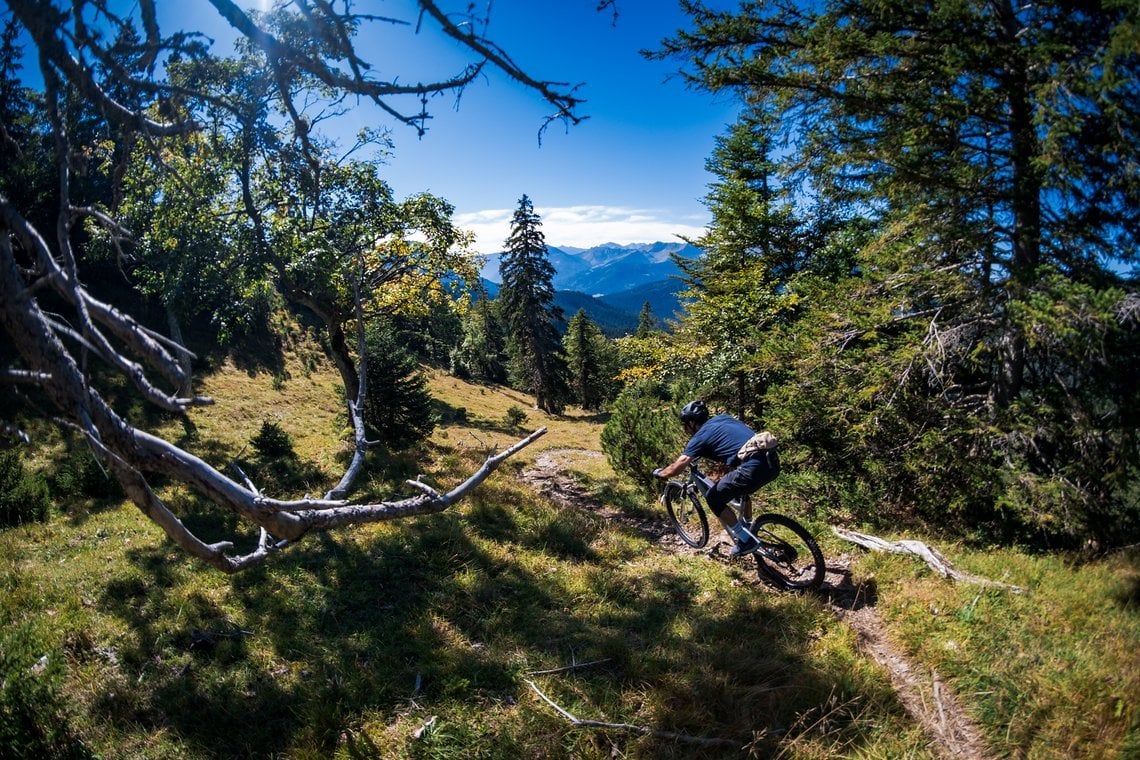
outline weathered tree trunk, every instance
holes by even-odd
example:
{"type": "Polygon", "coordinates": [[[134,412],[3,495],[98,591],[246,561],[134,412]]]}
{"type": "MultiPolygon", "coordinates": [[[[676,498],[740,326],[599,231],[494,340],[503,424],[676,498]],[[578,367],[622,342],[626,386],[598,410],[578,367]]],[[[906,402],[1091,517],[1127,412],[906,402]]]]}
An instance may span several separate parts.
{"type": "Polygon", "coordinates": [[[936,549],[920,541],[912,540],[902,540],[891,542],[875,536],[839,528],[833,526],[832,530],[839,537],[868,549],[875,551],[912,555],[922,559],[930,568],[944,577],[991,587],[1003,588],[1021,594],[1025,589],[1017,586],[987,579],[958,570],[936,549]]]}
{"type": "Polygon", "coordinates": [[[311,311],[325,324],[328,355],[341,376],[347,400],[358,401],[360,378],[353,359],[343,327],[344,321],[335,310],[319,302],[306,292],[299,289],[285,288],[285,295],[290,301],[311,311]]]}
{"type": "Polygon", "coordinates": [[[126,373],[148,400],[177,413],[207,399],[176,399],[151,385],[142,366],[114,352],[100,330],[100,324],[124,340],[152,366],[163,366],[163,374],[181,380],[175,359],[130,319],[90,298],[77,282],[56,265],[42,239],[0,195],[0,331],[23,360],[27,376],[59,411],[64,425],[79,431],[111,470],[129,498],[181,548],[223,572],[233,573],[263,561],[274,548],[282,548],[309,532],[443,511],[479,484],[506,459],[545,433],[541,428],[498,455],[490,456],[480,469],[444,495],[417,481],[410,484],[424,493],[398,501],[356,505],[333,499],[280,500],[263,497],[257,490],[230,479],[198,457],[169,442],[135,428],[118,416],[93,388],[60,338],[60,333],[80,342],[126,373]],[[150,486],[147,475],[165,476],[262,529],[256,549],[246,555],[232,556],[233,543],[225,541],[208,544],[198,538],[169,510],[150,486]],[[33,255],[45,272],[42,280],[66,303],[80,303],[87,318],[79,332],[43,313],[36,299],[37,289],[27,287],[12,246],[13,236],[33,255]]]}
{"type": "Polygon", "coordinates": [[[334,488],[327,492],[325,499],[345,499],[362,470],[370,444],[367,440],[363,410],[368,394],[368,353],[366,343],[364,320],[364,311],[359,279],[354,284],[354,299],[357,321],[358,357],[358,366],[357,370],[358,384],[355,398],[347,398],[347,406],[354,433],[354,449],[353,456],[341,479],[334,488]]]}
{"type": "MultiPolygon", "coordinates": [[[[1012,174],[1010,189],[1012,220],[1008,286],[1010,300],[1019,300],[1025,297],[1034,280],[1040,260],[1042,216],[1041,200],[1042,178],[1033,163],[1040,151],[1034,125],[1026,63],[1020,54],[1011,54],[1006,59],[1005,68],[1000,75],[1001,87],[1009,109],[1010,166],[1012,174]]],[[[993,406],[998,409],[1004,408],[1015,399],[1022,386],[1026,360],[1026,338],[1007,315],[997,345],[999,363],[991,397],[993,406]]],[[[1022,30],[1010,0],[990,0],[999,22],[1001,38],[1008,50],[1021,52],[1022,48],[1022,30]]]]}

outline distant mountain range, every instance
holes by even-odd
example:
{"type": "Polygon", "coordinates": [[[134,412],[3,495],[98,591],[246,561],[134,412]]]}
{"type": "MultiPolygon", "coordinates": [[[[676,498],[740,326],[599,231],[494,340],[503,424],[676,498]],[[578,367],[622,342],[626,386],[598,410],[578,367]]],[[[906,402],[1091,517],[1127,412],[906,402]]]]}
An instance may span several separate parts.
{"type": "MultiPolygon", "coordinates": [[[[702,252],[688,243],[655,243],[622,245],[611,243],[585,248],[547,246],[548,256],[554,270],[555,303],[566,313],[567,320],[581,308],[607,335],[618,336],[635,331],[642,306],[647,302],[659,322],[672,318],[681,308],[679,296],[686,286],[679,278],[681,271],[674,262],[673,255],[683,258],[696,258],[702,252]]],[[[492,298],[498,290],[500,253],[490,254],[481,274],[492,298]]]]}

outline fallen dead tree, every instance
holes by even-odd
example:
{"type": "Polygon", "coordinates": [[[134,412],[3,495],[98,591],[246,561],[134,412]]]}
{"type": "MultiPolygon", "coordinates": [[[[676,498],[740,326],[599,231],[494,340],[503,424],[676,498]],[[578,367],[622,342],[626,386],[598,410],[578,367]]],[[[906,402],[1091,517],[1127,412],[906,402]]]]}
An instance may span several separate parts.
{"type": "Polygon", "coordinates": [[[901,540],[893,542],[874,536],[832,526],[832,530],[839,537],[873,551],[907,554],[921,558],[930,568],[944,577],[990,587],[1001,588],[1018,593],[1024,593],[1024,588],[988,579],[958,570],[937,550],[920,541],[912,540],[901,540]]]}
{"type": "MultiPolygon", "coordinates": [[[[556,120],[577,124],[580,102],[572,87],[532,77],[478,30],[486,28],[471,11],[457,16],[430,0],[418,0],[417,30],[430,27],[455,41],[472,59],[456,76],[411,85],[375,74],[392,67],[372,65],[358,56],[354,36],[364,24],[384,27],[402,22],[331,3],[299,4],[294,15],[248,14],[230,0],[211,0],[210,5],[265,63],[267,89],[258,105],[246,101],[249,88],[237,80],[213,86],[210,77],[187,76],[195,64],[220,73],[224,68],[195,29],[161,33],[156,0],[139,0],[135,13],[110,13],[103,2],[10,0],[7,4],[15,34],[33,49],[27,59],[38,63],[40,122],[31,130],[0,129],[4,159],[44,156],[53,166],[55,213],[14,186],[0,189],[0,386],[5,393],[0,438],[28,440],[23,418],[38,418],[79,436],[135,505],[182,549],[227,574],[251,567],[310,532],[440,512],[468,494],[505,460],[545,433],[541,428],[488,459],[447,493],[415,480],[416,495],[390,502],[353,504],[346,500],[372,442],[365,439],[362,409],[367,391],[364,381],[346,389],[355,442],[352,463],[326,497],[290,501],[266,497],[244,474],[235,480],[181,446],[138,428],[107,401],[120,376],[150,405],[178,417],[212,400],[194,395],[187,361],[193,356],[184,346],[142,325],[118,306],[95,297],[85,285],[80,266],[90,260],[86,248],[95,237],[104,238],[122,263],[136,241],[125,223],[123,182],[138,147],[145,145],[154,165],[176,176],[167,156],[182,155],[200,134],[244,136],[233,167],[225,214],[242,215],[248,224],[233,237],[259,260],[271,249],[265,230],[301,201],[274,187],[269,200],[253,198],[250,178],[267,166],[276,170],[296,156],[307,188],[329,180],[322,156],[329,146],[312,128],[335,111],[340,99],[364,98],[397,121],[423,132],[430,96],[461,92],[471,82],[494,70],[527,88],[554,109],[542,127],[556,120]],[[233,514],[260,534],[253,551],[235,554],[233,541],[206,541],[193,532],[159,493],[155,483],[173,484],[233,514]],[[303,22],[313,39],[280,38],[274,34],[286,21],[303,22]],[[293,129],[277,130],[272,113],[285,114],[293,129]],[[76,130],[75,121],[91,122],[89,131],[76,130]],[[100,361],[111,371],[92,371],[100,361]]],[[[344,253],[375,248],[384,236],[371,227],[344,253]]],[[[388,282],[371,270],[354,284],[381,290],[388,282]]],[[[355,319],[359,329],[365,317],[360,286],[355,289],[355,319]]],[[[200,198],[194,184],[180,179],[178,186],[200,198]]],[[[314,238],[304,240],[306,254],[321,244],[314,238]]],[[[367,356],[359,339],[360,377],[367,356]]],[[[393,248],[406,258],[408,247],[393,248]]]]}

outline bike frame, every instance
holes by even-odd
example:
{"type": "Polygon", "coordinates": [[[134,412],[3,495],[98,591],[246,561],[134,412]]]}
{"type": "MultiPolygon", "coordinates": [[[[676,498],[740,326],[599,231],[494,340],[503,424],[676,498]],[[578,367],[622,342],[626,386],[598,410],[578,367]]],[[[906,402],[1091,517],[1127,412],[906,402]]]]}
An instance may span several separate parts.
{"type": "MultiPolygon", "coordinates": [[[[689,481],[682,484],[683,495],[687,495],[690,489],[695,488],[705,498],[707,506],[707,494],[716,483],[704,474],[695,462],[689,462],[689,481]]],[[[752,505],[750,496],[746,495],[729,501],[729,505],[738,511],[739,515],[750,523],[752,519],[752,505]]]]}

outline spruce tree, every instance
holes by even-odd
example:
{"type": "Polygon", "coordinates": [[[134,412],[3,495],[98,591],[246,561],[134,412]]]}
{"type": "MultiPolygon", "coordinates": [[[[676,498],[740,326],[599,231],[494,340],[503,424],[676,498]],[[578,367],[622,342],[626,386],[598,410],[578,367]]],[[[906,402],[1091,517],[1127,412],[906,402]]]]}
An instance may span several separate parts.
{"type": "Polygon", "coordinates": [[[369,355],[367,366],[368,393],[364,402],[363,415],[371,437],[376,438],[390,451],[402,450],[426,438],[434,430],[436,422],[432,398],[424,375],[414,354],[408,349],[390,320],[374,320],[367,328],[367,344],[369,355]]]}
{"type": "Polygon", "coordinates": [[[657,321],[653,314],[651,306],[647,299],[644,303],[639,315],[638,324],[635,335],[639,338],[644,338],[657,329],[657,321]]]}
{"type": "Polygon", "coordinates": [[[688,315],[682,334],[702,346],[709,357],[704,372],[702,396],[723,404],[739,415],[755,419],[763,415],[761,400],[767,383],[764,373],[756,370],[754,356],[774,322],[788,318],[792,299],[786,286],[794,273],[809,266],[809,257],[803,246],[804,236],[795,215],[789,193],[780,183],[777,166],[770,156],[773,151],[773,123],[755,103],[719,138],[705,168],[715,177],[705,201],[713,217],[703,236],[693,242],[704,252],[697,260],[677,259],[688,284],[688,315]]]}
{"type": "Polygon", "coordinates": [[[502,289],[499,296],[509,332],[508,348],[516,381],[526,390],[534,394],[537,408],[552,414],[560,413],[569,397],[568,372],[556,324],[563,316],[561,309],[554,305],[553,268],[548,259],[540,217],[535,213],[529,197],[523,194],[512,220],[511,228],[500,263],[502,289]]]}
{"type": "Polygon", "coordinates": [[[613,371],[606,360],[607,340],[595,323],[589,318],[584,309],[580,309],[571,319],[563,342],[570,372],[570,379],[572,399],[585,410],[598,410],[607,399],[613,371]]]}
{"type": "MultiPolygon", "coordinates": [[[[1134,498],[1140,461],[1136,418],[1140,393],[1130,377],[1139,360],[1134,285],[1118,278],[1123,265],[1140,260],[1140,112],[1135,107],[1140,58],[1136,56],[1137,5],[1126,2],[1097,3],[923,0],[828,0],[813,4],[775,0],[723,12],[685,1],[695,27],[667,41],[661,55],[687,56],[691,81],[712,91],[731,90],[755,104],[786,149],[782,176],[797,198],[842,211],[843,219],[808,250],[839,254],[826,277],[800,271],[771,293],[794,298],[795,326],[775,321],[748,360],[786,375],[766,391],[772,412],[822,474],[850,479],[848,492],[878,511],[884,503],[923,510],[946,526],[954,518],[971,531],[987,524],[1001,535],[1075,541],[1090,535],[1106,543],[1137,540],[1140,514],[1134,498]]],[[[714,201],[717,221],[742,208],[727,184],[714,201]]],[[[704,299],[707,317],[722,320],[721,302],[704,299]]],[[[743,153],[729,160],[747,172],[750,159],[743,153]]]]}

